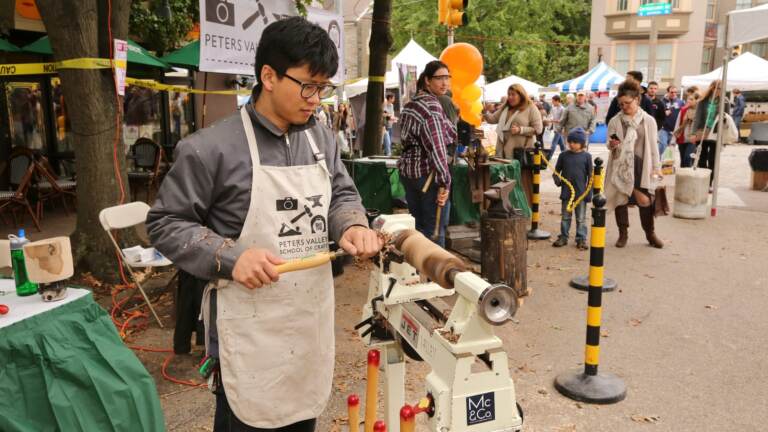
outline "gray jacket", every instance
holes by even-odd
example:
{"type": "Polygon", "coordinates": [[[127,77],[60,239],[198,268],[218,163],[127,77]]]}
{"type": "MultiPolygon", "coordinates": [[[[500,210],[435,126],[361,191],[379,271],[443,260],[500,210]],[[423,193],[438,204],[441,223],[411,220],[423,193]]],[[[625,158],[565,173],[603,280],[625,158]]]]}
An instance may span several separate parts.
{"type": "Polygon", "coordinates": [[[582,127],[589,134],[593,133],[595,129],[595,118],[593,108],[590,104],[586,103],[584,105],[580,106],[575,103],[568,106],[564,111],[560,120],[560,133],[566,136],[570,130],[576,127],[582,127]]]}
{"type": "MultiPolygon", "coordinates": [[[[175,162],[162,183],[158,196],[147,217],[147,229],[152,245],[182,269],[197,277],[208,280],[220,278],[231,279],[232,270],[236,261],[245,248],[224,239],[237,239],[241,233],[249,206],[252,181],[252,164],[240,113],[236,112],[214,124],[180,141],[176,149],[175,162]]],[[[329,237],[336,242],[345,230],[352,225],[367,226],[367,221],[360,197],[340,158],[336,142],[330,129],[315,122],[314,117],[305,125],[291,126],[288,132],[290,145],[281,131],[248,104],[248,112],[254,126],[261,163],[270,166],[314,165],[315,160],[304,132],[308,128],[313,135],[320,151],[324,152],[332,180],[332,194],[329,212],[329,237]]]]}

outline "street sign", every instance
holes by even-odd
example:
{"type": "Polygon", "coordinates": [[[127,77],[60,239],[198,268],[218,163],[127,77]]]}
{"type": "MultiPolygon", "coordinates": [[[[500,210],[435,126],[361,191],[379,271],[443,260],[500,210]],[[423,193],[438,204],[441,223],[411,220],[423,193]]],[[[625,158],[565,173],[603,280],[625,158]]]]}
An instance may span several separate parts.
{"type": "Polygon", "coordinates": [[[657,3],[650,3],[640,6],[638,10],[638,16],[648,16],[667,15],[672,13],[672,6],[671,2],[661,2],[657,3]]]}

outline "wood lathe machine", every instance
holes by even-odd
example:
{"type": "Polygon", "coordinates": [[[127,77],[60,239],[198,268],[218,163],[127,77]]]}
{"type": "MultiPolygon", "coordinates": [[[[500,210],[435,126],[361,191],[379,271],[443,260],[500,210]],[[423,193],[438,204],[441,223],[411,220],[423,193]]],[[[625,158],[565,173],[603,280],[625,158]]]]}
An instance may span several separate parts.
{"type": "Polygon", "coordinates": [[[432,370],[426,377],[425,410],[429,418],[429,430],[439,432],[484,432],[519,431],[522,427],[522,413],[516,402],[515,388],[509,372],[507,354],[500,339],[494,333],[494,327],[508,322],[518,309],[516,291],[504,284],[491,284],[465,268],[463,262],[416,231],[413,217],[406,214],[380,216],[372,226],[390,238],[370,274],[368,299],[363,309],[362,322],[356,327],[366,343],[381,349],[384,378],[385,419],[390,431],[398,432],[398,412],[405,402],[405,356],[428,363],[432,370]],[[455,295],[455,303],[451,309],[443,300],[455,295]]]}

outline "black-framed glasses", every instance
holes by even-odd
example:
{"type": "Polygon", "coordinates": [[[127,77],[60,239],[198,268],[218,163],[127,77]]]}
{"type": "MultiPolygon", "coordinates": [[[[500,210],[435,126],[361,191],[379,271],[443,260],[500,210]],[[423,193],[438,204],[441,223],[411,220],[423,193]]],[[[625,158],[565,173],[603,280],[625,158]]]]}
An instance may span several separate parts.
{"type": "Polygon", "coordinates": [[[283,75],[301,86],[301,98],[308,99],[312,97],[316,94],[319,94],[320,99],[324,99],[330,97],[336,90],[338,86],[331,84],[305,83],[287,74],[283,74],[283,75]]]}

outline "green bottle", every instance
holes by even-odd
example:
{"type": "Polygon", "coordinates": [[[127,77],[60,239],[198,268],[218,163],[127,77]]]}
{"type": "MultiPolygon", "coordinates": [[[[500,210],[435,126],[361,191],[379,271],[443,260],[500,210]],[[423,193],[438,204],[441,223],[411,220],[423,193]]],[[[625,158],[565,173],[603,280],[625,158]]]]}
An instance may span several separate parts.
{"type": "Polygon", "coordinates": [[[20,228],[18,236],[9,235],[12,263],[17,296],[26,296],[34,294],[38,292],[38,285],[28,280],[23,250],[23,246],[30,242],[25,236],[25,230],[20,228]]]}

